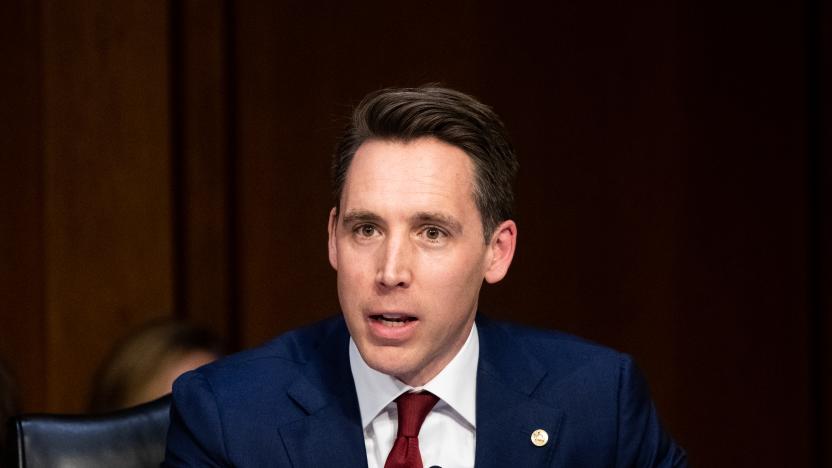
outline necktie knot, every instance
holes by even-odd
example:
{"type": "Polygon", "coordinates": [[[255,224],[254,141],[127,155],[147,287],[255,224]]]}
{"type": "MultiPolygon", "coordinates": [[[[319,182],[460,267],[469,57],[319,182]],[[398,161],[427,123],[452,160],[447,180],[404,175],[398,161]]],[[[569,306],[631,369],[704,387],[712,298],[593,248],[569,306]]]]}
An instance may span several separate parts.
{"type": "Polygon", "coordinates": [[[398,425],[397,436],[393,447],[385,463],[385,468],[421,468],[422,464],[418,443],[418,436],[422,425],[427,415],[438,401],[438,397],[428,392],[406,393],[399,396],[396,400],[398,415],[398,425]]]}
{"type": "Polygon", "coordinates": [[[418,437],[420,429],[427,415],[438,401],[438,397],[428,392],[420,392],[418,393],[405,393],[399,396],[396,400],[398,415],[398,426],[397,437],[418,437]]]}

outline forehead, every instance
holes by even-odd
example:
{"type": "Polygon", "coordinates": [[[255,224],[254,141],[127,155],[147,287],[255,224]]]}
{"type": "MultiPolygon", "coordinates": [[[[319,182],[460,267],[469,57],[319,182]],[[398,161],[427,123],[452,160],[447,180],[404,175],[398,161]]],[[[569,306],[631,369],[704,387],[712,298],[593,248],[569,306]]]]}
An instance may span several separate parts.
{"type": "Polygon", "coordinates": [[[372,210],[413,209],[435,211],[449,211],[451,215],[458,216],[472,211],[478,217],[473,197],[474,185],[474,167],[470,158],[462,149],[433,138],[422,138],[407,142],[388,140],[368,140],[358,148],[348,171],[341,200],[343,210],[355,209],[372,210]]]}

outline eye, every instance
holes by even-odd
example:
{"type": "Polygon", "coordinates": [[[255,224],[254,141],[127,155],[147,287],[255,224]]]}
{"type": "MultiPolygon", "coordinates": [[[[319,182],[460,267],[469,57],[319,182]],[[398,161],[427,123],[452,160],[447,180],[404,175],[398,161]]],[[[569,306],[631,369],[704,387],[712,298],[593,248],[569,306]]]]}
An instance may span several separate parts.
{"type": "Polygon", "coordinates": [[[356,233],[363,237],[371,237],[377,233],[375,226],[368,224],[364,224],[356,227],[356,233]]]}
{"type": "Polygon", "coordinates": [[[427,226],[422,229],[420,234],[423,238],[429,242],[437,244],[442,242],[448,236],[446,232],[442,229],[436,226],[427,226]]]}

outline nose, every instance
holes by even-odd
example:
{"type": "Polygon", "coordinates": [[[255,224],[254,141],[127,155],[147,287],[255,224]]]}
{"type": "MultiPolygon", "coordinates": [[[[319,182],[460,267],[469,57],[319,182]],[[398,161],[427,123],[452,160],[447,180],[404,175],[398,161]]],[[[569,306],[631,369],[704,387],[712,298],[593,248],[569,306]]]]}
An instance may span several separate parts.
{"type": "Polygon", "coordinates": [[[382,287],[387,289],[398,288],[405,288],[409,287],[412,280],[412,273],[411,268],[412,254],[410,246],[406,240],[395,238],[389,238],[382,246],[377,276],[377,283],[382,287]]]}

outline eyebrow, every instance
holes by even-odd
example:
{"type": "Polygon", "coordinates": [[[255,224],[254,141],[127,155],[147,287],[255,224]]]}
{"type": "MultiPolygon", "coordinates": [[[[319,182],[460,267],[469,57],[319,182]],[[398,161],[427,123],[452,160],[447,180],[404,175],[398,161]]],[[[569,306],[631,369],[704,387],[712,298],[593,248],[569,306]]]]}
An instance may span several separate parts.
{"type": "MultiPolygon", "coordinates": [[[[463,231],[462,223],[452,216],[441,212],[435,212],[423,211],[415,213],[411,218],[411,222],[415,224],[437,224],[446,227],[451,230],[461,234],[463,231]]],[[[381,216],[371,211],[365,210],[353,210],[348,212],[342,217],[341,224],[348,225],[358,223],[365,223],[382,224],[383,220],[381,216]]]]}
{"type": "Polygon", "coordinates": [[[453,231],[461,234],[463,230],[462,224],[452,216],[439,212],[417,212],[412,218],[413,221],[421,223],[438,224],[446,227],[453,231]]]}
{"type": "Polygon", "coordinates": [[[373,223],[377,224],[381,223],[382,219],[380,216],[370,211],[364,210],[354,210],[348,212],[344,215],[342,219],[341,224],[346,225],[356,223],[373,223]]]}

